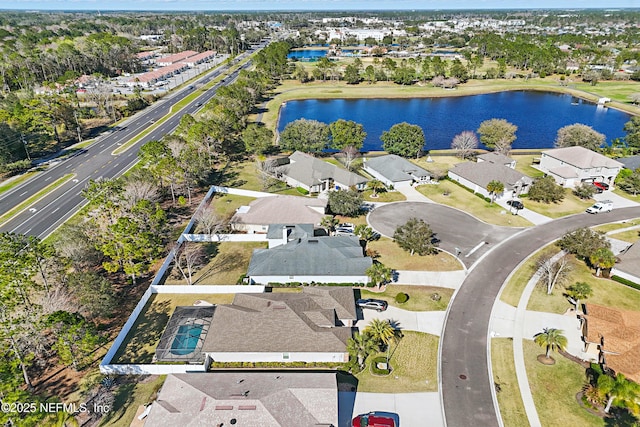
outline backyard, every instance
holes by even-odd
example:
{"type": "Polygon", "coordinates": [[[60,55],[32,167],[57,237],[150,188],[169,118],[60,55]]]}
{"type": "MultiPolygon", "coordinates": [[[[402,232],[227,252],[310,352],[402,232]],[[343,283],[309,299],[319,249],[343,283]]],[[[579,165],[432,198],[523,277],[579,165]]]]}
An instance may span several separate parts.
{"type": "Polygon", "coordinates": [[[137,363],[135,364],[152,363],[156,347],[169,319],[177,306],[192,306],[196,300],[203,300],[213,304],[230,304],[233,300],[234,294],[153,294],[136,320],[133,326],[115,355],[111,363],[116,364],[137,363]]]}

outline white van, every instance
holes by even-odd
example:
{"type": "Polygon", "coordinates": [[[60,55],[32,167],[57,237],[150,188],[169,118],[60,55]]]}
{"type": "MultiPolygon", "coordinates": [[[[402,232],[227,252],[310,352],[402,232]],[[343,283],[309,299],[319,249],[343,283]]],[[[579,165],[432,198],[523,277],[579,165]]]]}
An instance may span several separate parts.
{"type": "Polygon", "coordinates": [[[603,212],[611,212],[611,211],[613,207],[613,202],[610,200],[607,200],[599,202],[596,203],[592,206],[586,209],[586,212],[591,214],[595,214],[603,212]]]}

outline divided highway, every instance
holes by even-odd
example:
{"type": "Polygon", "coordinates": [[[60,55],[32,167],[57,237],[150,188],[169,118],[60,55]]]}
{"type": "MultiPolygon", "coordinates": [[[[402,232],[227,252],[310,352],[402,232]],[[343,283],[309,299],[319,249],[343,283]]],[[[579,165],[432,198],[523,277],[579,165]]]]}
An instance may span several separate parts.
{"type": "MultiPolygon", "coordinates": [[[[148,128],[171,111],[172,107],[189,95],[200,86],[209,82],[228,69],[229,65],[224,65],[213,70],[184,89],[166,97],[132,117],[109,133],[102,136],[82,153],[73,157],[55,162],[45,171],[41,172],[25,183],[0,196],[0,216],[23,201],[65,175],[71,173],[75,174],[74,178],[49,193],[7,222],[0,226],[0,231],[24,234],[44,238],[77,212],[87,202],[80,194],[90,179],[119,177],[138,161],[137,154],[141,146],[152,140],[158,140],[175,129],[179,123],[182,115],[186,113],[192,114],[213,97],[220,86],[234,81],[240,70],[235,71],[224,81],[205,91],[182,110],[159,125],[124,153],[117,155],[111,154],[114,150],[148,128]]],[[[239,56],[233,63],[240,61],[256,50],[252,50],[239,56]]],[[[241,69],[249,67],[248,62],[241,69]]]]}

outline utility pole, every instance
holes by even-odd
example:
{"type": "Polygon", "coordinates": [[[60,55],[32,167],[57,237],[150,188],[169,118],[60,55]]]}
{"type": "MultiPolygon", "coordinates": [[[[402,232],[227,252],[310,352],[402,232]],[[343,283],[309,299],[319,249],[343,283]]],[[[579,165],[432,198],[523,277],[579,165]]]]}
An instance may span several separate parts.
{"type": "Polygon", "coordinates": [[[81,130],[77,116],[77,114],[75,110],[74,109],[73,114],[76,122],[77,128],[76,126],[78,137],[78,141],[81,142],[82,142],[81,134],[81,130]]]}
{"type": "Polygon", "coordinates": [[[21,132],[21,138],[26,154],[29,161],[31,162],[31,159],[29,151],[28,152],[27,142],[23,134],[21,132]]]}

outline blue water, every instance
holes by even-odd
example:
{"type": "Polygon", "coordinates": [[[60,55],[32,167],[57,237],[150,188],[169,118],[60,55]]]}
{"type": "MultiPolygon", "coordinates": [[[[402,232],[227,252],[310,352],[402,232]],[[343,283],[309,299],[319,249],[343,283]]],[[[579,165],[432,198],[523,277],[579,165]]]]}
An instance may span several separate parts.
{"type": "Polygon", "coordinates": [[[321,49],[315,50],[298,50],[290,52],[287,57],[290,59],[315,59],[326,56],[328,50],[319,50],[321,49]]]}
{"type": "Polygon", "coordinates": [[[557,132],[561,127],[576,123],[586,124],[605,135],[607,142],[625,135],[623,127],[631,116],[621,111],[596,105],[567,95],[544,92],[522,91],[511,91],[491,94],[437,98],[389,99],[346,99],[289,101],[281,108],[278,130],[282,131],[287,123],[300,118],[313,119],[326,123],[330,123],[341,118],[363,124],[367,135],[363,150],[379,150],[383,146],[379,136],[393,125],[404,121],[422,126],[426,141],[425,149],[449,149],[454,136],[465,130],[476,131],[482,121],[494,118],[502,118],[518,126],[513,148],[546,148],[553,147],[557,132]]]}
{"type": "Polygon", "coordinates": [[[204,325],[180,325],[171,346],[171,353],[177,355],[187,355],[194,351],[197,346],[204,325]]]}

